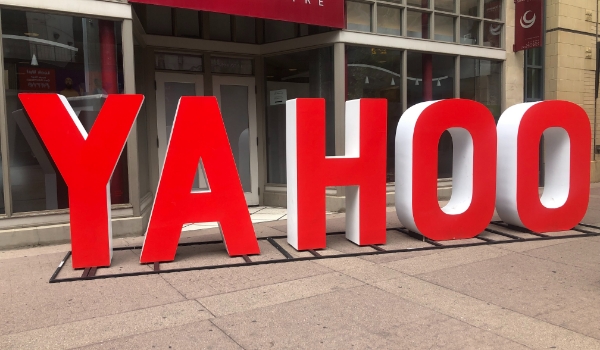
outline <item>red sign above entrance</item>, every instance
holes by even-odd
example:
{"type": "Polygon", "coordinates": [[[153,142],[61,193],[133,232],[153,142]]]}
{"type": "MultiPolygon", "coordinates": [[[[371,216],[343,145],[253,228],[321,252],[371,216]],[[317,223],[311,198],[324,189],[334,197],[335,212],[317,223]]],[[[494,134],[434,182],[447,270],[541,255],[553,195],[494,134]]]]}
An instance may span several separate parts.
{"type": "Polygon", "coordinates": [[[542,24],[543,20],[543,4],[542,0],[515,0],[515,43],[513,49],[514,52],[534,48],[541,47],[543,40],[543,28],[542,24]]]}
{"type": "Polygon", "coordinates": [[[284,21],[339,28],[344,28],[344,0],[224,0],[129,0],[133,3],[140,3],[205,11],[251,17],[284,21]]]}

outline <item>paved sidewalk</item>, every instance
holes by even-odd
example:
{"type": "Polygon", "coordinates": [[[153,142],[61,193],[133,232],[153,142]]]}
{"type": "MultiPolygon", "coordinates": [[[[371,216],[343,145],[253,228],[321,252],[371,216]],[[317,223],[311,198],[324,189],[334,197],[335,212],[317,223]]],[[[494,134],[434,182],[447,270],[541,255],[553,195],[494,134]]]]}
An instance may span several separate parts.
{"type": "MultiPolygon", "coordinates": [[[[61,245],[0,252],[0,349],[61,349],[74,348],[97,349],[393,349],[600,349],[600,236],[524,242],[309,261],[49,284],[48,280],[70,247],[61,245]]],[[[222,248],[201,248],[178,249],[177,261],[164,267],[183,267],[205,262],[229,261],[222,248]]],[[[115,253],[112,271],[122,273],[150,267],[138,265],[139,252],[132,248],[115,253]]],[[[583,223],[600,225],[600,187],[593,184],[589,210],[583,223]]],[[[285,221],[255,223],[258,237],[285,235],[285,221]]],[[[217,229],[183,231],[181,242],[219,238],[217,229]]],[[[329,251],[349,252],[364,249],[345,242],[340,235],[328,238],[329,251]]],[[[328,231],[344,230],[344,214],[328,215],[328,231]]],[[[141,243],[142,237],[115,240],[115,247],[133,247],[141,243]]],[[[388,238],[392,246],[406,246],[396,233],[390,232],[388,238]]],[[[398,225],[393,208],[388,208],[388,226],[398,225]]],[[[61,272],[64,277],[82,275],[67,266],[61,272]]],[[[273,252],[261,245],[265,257],[252,259],[268,259],[273,252]]]]}

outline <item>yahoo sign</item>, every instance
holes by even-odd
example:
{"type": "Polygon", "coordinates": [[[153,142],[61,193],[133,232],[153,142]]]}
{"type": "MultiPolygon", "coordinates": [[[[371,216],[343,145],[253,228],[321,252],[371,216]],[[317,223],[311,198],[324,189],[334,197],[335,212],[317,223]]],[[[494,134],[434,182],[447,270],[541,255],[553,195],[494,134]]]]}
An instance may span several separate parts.
{"type": "MultiPolygon", "coordinates": [[[[453,99],[421,103],[408,109],[398,123],[395,142],[396,172],[396,211],[401,222],[409,229],[435,240],[468,239],[476,236],[488,225],[496,208],[503,221],[538,232],[570,230],[584,217],[589,199],[591,128],[585,111],[571,102],[551,101],[520,104],[505,110],[497,125],[488,109],[480,103],[469,100],[453,99]],[[437,155],[439,139],[446,129],[451,133],[453,141],[453,193],[448,204],[440,209],[437,198],[437,155]],[[539,146],[542,135],[545,143],[545,188],[541,198],[538,191],[539,146]]],[[[347,102],[345,130],[346,156],[329,157],[325,156],[325,102],[321,99],[297,99],[287,103],[288,243],[298,250],[326,248],[324,190],[326,186],[346,186],[346,237],[358,245],[386,244],[386,168],[387,102],[382,99],[362,99],[347,102]]],[[[141,263],[174,261],[183,224],[219,221],[226,248],[230,256],[261,254],[245,201],[243,191],[217,102],[214,97],[182,97],[179,103],[140,259],[141,263]],[[209,190],[191,191],[200,158],[204,164],[209,190]]],[[[109,181],[143,101],[142,95],[109,95],[88,135],[65,98],[55,94],[19,94],[20,98],[33,123],[69,187],[73,268],[109,266],[112,257],[109,181]]]]}

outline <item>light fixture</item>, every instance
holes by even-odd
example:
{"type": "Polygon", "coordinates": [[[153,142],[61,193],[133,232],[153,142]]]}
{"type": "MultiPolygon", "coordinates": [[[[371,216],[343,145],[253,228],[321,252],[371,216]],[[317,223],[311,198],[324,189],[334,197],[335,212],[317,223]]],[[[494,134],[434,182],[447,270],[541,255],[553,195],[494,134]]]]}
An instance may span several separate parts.
{"type": "Polygon", "coordinates": [[[391,85],[391,86],[395,86],[396,84],[394,78],[392,78],[391,85]]]}
{"type": "Polygon", "coordinates": [[[32,37],[37,37],[40,35],[37,33],[31,32],[28,32],[24,33],[24,35],[32,37]]]}
{"type": "Polygon", "coordinates": [[[437,81],[437,86],[440,87],[441,87],[441,81],[439,78],[437,81]]]}
{"type": "Polygon", "coordinates": [[[297,70],[296,68],[289,68],[289,71],[293,72],[297,70]]]}
{"type": "Polygon", "coordinates": [[[369,84],[369,80],[368,75],[365,79],[365,84],[369,84]]]}
{"type": "Polygon", "coordinates": [[[31,61],[31,66],[37,66],[39,65],[38,62],[37,58],[35,54],[34,53],[31,61]]]}
{"type": "Polygon", "coordinates": [[[415,85],[418,86],[419,84],[419,79],[415,79],[415,85]]]}

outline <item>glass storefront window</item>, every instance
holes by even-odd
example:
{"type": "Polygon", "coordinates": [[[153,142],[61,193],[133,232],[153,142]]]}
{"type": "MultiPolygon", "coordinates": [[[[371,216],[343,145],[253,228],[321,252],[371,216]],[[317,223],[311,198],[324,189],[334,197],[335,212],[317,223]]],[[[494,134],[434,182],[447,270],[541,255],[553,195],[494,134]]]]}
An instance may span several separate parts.
{"type": "Polygon", "coordinates": [[[503,25],[499,23],[487,22],[487,20],[484,24],[484,28],[483,45],[489,47],[494,47],[498,48],[502,47],[502,35],[503,25]]]}
{"type": "MultiPolygon", "coordinates": [[[[421,102],[444,99],[454,98],[455,58],[451,56],[437,55],[415,52],[408,52],[407,57],[407,102],[409,107],[421,102]]],[[[449,133],[445,132],[440,139],[438,149],[438,178],[448,178],[452,177],[452,139],[449,133]]]]}
{"type": "Polygon", "coordinates": [[[396,128],[399,119],[403,112],[402,99],[402,51],[380,48],[357,47],[347,46],[346,51],[347,73],[347,100],[362,98],[386,98],[388,103],[387,168],[387,182],[394,182],[395,157],[394,144],[396,128]]]}
{"type": "Polygon", "coordinates": [[[428,13],[416,11],[407,11],[407,36],[417,38],[429,39],[429,20],[430,14],[428,13]]]}
{"type": "Polygon", "coordinates": [[[502,15],[502,0],[484,0],[484,18],[492,20],[500,20],[502,15]]]}
{"type": "Polygon", "coordinates": [[[370,32],[372,27],[371,22],[371,5],[367,3],[364,3],[348,1],[347,0],[346,5],[347,29],[357,31],[370,32]]]}
{"type": "Polygon", "coordinates": [[[464,44],[477,45],[479,41],[479,21],[465,18],[461,18],[460,23],[460,42],[464,44]]]}
{"type": "Polygon", "coordinates": [[[436,14],[434,18],[435,20],[435,29],[434,39],[440,41],[455,42],[454,25],[454,17],[436,14]]]}
{"type": "MultiPolygon", "coordinates": [[[[68,208],[68,192],[65,182],[31,123],[18,98],[20,92],[59,93],[66,97],[85,129],[89,132],[107,95],[123,93],[123,81],[120,24],[116,22],[54,14],[3,9],[2,14],[3,45],[5,76],[7,122],[9,139],[11,189],[14,212],[25,212],[68,208]]],[[[126,153],[125,149],[113,174],[110,187],[112,204],[129,203],[126,153]]]]}
{"type": "Polygon", "coordinates": [[[460,66],[460,97],[477,101],[483,104],[490,109],[496,120],[500,117],[501,112],[501,79],[502,61],[494,61],[465,57],[461,57],[460,66]]]}
{"type": "Polygon", "coordinates": [[[481,0],[460,0],[460,14],[462,15],[466,15],[476,17],[478,17],[479,1],[481,0]]]}
{"type": "Polygon", "coordinates": [[[407,0],[407,5],[410,6],[425,8],[429,8],[429,0],[407,0]]]}
{"type": "Polygon", "coordinates": [[[335,119],[334,100],[333,51],[332,46],[306,51],[264,58],[266,80],[267,156],[267,182],[277,184],[285,184],[287,180],[286,175],[286,108],[285,101],[297,98],[324,98],[326,102],[326,155],[331,156],[335,155],[335,119]]]}
{"type": "Polygon", "coordinates": [[[455,7],[455,1],[453,0],[435,0],[434,5],[435,10],[438,11],[452,12],[452,13],[456,12],[455,7]]]}
{"type": "Polygon", "coordinates": [[[377,32],[382,34],[397,35],[401,35],[401,12],[400,8],[395,7],[391,7],[379,6],[377,13],[377,32]]]}

